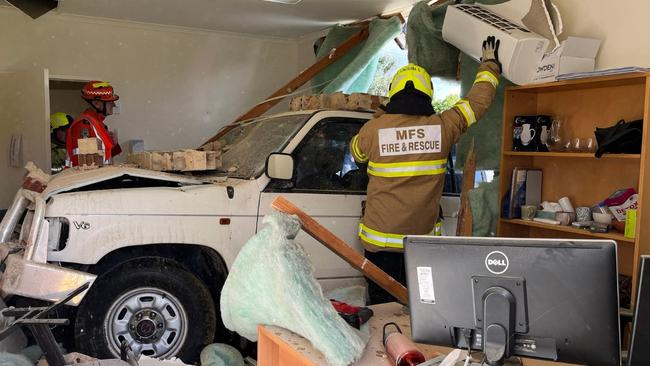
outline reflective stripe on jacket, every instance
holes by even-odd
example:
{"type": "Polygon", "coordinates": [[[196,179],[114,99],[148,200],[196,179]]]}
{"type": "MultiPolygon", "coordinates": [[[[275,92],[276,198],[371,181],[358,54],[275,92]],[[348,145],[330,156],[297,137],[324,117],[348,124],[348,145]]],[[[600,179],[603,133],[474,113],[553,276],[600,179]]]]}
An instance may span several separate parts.
{"type": "Polygon", "coordinates": [[[367,172],[370,175],[384,177],[403,177],[427,175],[431,175],[444,174],[446,171],[447,159],[439,159],[441,160],[423,161],[413,161],[393,163],[377,163],[369,160],[367,172]]]}
{"type": "Polygon", "coordinates": [[[402,240],[405,235],[425,235],[434,232],[439,212],[439,204],[443,189],[449,151],[468,127],[479,120],[484,114],[491,103],[499,82],[498,66],[491,61],[480,65],[473,87],[469,93],[449,110],[437,115],[427,116],[417,116],[398,114],[384,114],[367,122],[350,142],[350,150],[356,162],[368,164],[367,169],[369,180],[365,212],[359,227],[359,235],[366,249],[372,251],[401,251],[403,247],[402,240]]]}

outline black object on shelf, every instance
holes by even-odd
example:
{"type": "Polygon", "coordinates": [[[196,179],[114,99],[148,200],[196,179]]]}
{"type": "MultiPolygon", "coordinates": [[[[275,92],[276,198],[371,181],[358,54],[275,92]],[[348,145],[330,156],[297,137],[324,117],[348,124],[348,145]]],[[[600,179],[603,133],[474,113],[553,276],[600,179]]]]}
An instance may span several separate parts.
{"type": "Polygon", "coordinates": [[[637,120],[628,122],[622,119],[613,126],[605,128],[596,128],[595,135],[598,146],[595,156],[599,158],[605,153],[639,154],[641,151],[642,142],[643,120],[637,120]]]}

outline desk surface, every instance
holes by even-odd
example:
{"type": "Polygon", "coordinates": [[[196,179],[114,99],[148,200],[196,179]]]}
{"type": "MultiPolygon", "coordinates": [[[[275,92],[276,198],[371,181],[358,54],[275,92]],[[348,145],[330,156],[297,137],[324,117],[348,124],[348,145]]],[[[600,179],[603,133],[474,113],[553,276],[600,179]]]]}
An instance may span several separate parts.
{"type": "MultiPolygon", "coordinates": [[[[281,355],[285,361],[290,359],[292,365],[304,365],[329,366],[325,358],[319,350],[314,349],[308,340],[288,330],[272,326],[259,326],[258,361],[258,366],[269,366],[290,364],[277,361],[281,355]],[[273,343],[273,349],[269,348],[269,343],[273,343]],[[276,362],[271,362],[272,357],[276,362]]],[[[371,306],[375,315],[369,320],[370,339],[361,359],[354,365],[359,366],[373,366],[390,365],[382,344],[382,327],[386,322],[396,322],[405,334],[410,337],[411,333],[409,316],[404,311],[404,307],[396,303],[383,304],[371,306]]],[[[421,344],[417,344],[418,349],[425,355],[427,360],[451,351],[451,348],[421,344]]],[[[523,359],[523,366],[571,366],[567,364],[532,359],[523,359]]]]}

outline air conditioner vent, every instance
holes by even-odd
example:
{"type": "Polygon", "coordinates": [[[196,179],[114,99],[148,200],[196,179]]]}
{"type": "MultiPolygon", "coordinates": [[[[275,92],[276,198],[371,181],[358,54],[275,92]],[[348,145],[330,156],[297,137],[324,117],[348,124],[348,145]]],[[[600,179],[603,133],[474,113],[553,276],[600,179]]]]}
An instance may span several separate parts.
{"type": "Polygon", "coordinates": [[[481,20],[511,35],[511,30],[518,30],[523,32],[530,33],[530,31],[480,6],[464,4],[456,6],[456,8],[481,20]]]}

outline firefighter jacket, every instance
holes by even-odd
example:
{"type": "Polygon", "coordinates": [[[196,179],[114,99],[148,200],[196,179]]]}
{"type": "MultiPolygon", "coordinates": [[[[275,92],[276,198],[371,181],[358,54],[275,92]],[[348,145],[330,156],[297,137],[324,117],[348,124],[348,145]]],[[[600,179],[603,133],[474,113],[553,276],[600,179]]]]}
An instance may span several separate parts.
{"type": "Polygon", "coordinates": [[[104,123],[105,116],[102,115],[91,109],[88,109],[81,113],[80,117],[71,124],[67,132],[66,141],[66,147],[69,159],[66,163],[66,166],[78,166],[78,139],[83,138],[90,138],[94,137],[98,138],[101,143],[104,164],[110,164],[112,158],[121,152],[121,147],[113,139],[109,133],[107,127],[104,123]]]}
{"type": "Polygon", "coordinates": [[[60,142],[53,138],[51,140],[51,172],[55,173],[59,172],[63,170],[65,166],[67,158],[67,154],[66,145],[60,142]]]}
{"type": "Polygon", "coordinates": [[[367,171],[369,178],[365,211],[359,227],[359,235],[366,249],[372,251],[403,251],[403,236],[408,235],[424,235],[432,232],[439,214],[439,203],[443,189],[449,151],[465,130],[483,116],[491,103],[499,82],[499,67],[492,61],[481,63],[473,86],[465,98],[461,99],[450,109],[438,115],[422,116],[399,114],[384,114],[367,122],[351,140],[350,148],[356,163],[367,163],[367,171]]]}

